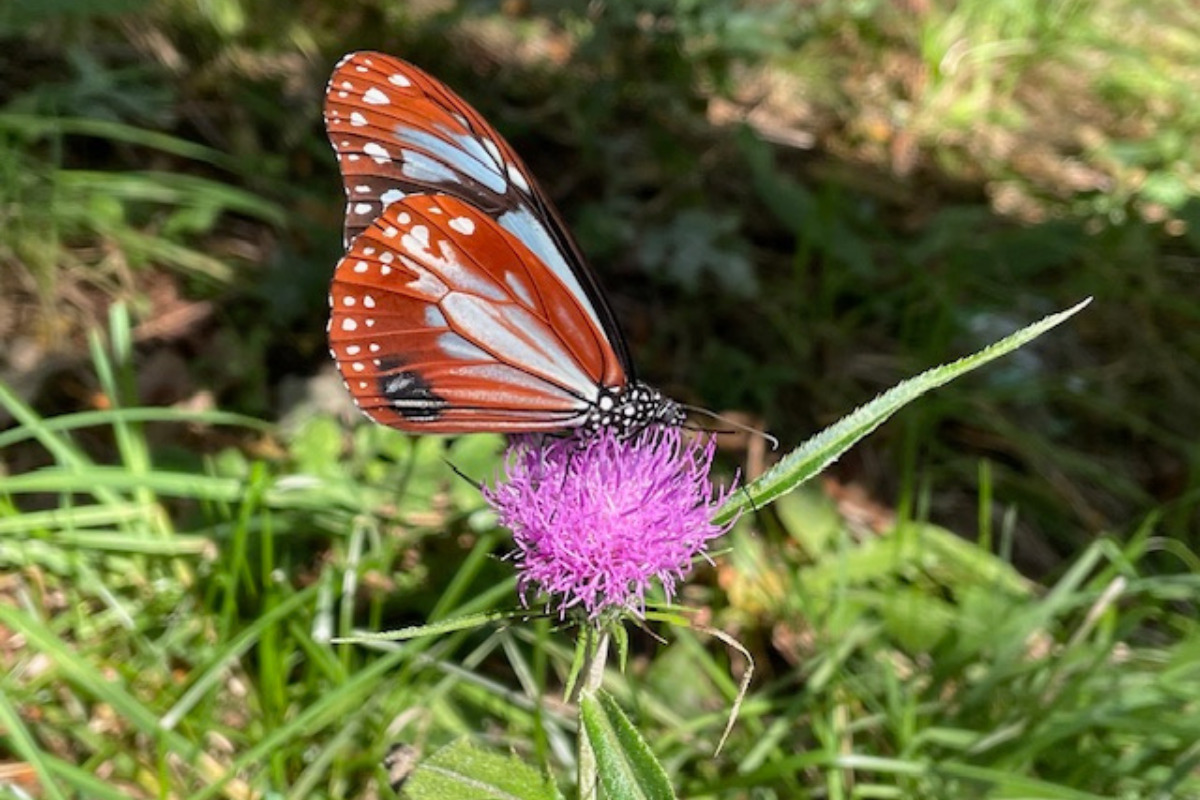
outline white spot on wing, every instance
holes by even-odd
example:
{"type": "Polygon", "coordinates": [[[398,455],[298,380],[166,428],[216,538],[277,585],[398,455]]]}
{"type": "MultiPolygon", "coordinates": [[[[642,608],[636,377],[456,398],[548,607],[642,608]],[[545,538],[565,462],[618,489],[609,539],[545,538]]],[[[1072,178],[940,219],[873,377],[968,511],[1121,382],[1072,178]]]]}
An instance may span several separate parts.
{"type": "Polygon", "coordinates": [[[363,299],[363,303],[365,307],[370,308],[374,308],[376,304],[374,298],[370,295],[364,295],[363,299]]]}
{"type": "Polygon", "coordinates": [[[396,73],[388,77],[388,81],[394,85],[401,87],[406,87],[411,86],[411,82],[404,74],[396,73]]]}
{"type": "Polygon", "coordinates": [[[357,127],[362,127],[368,124],[366,117],[359,112],[356,111],[351,113],[350,120],[350,125],[357,127]]]}
{"type": "Polygon", "coordinates": [[[481,137],[480,141],[482,142],[483,146],[494,161],[496,165],[500,165],[503,161],[502,155],[494,141],[486,137],[481,137]]]}
{"type": "Polygon", "coordinates": [[[390,101],[387,95],[376,87],[371,87],[363,96],[364,102],[374,105],[387,105],[390,101]]]}
{"type": "Polygon", "coordinates": [[[345,348],[345,352],[347,356],[352,356],[356,355],[361,351],[361,347],[358,345],[350,345],[345,348]]]}
{"type": "Polygon", "coordinates": [[[405,193],[397,189],[389,189],[380,195],[380,199],[385,207],[404,198],[405,197],[405,193]]]}
{"type": "Polygon", "coordinates": [[[507,169],[507,173],[510,181],[520,189],[526,192],[531,192],[530,186],[523,173],[514,164],[508,164],[507,169]]]}
{"type": "Polygon", "coordinates": [[[377,163],[383,164],[391,160],[391,156],[385,148],[376,142],[369,142],[362,147],[364,153],[374,158],[377,163]]]}
{"type": "Polygon", "coordinates": [[[354,205],[353,209],[356,214],[364,215],[372,210],[372,203],[358,203],[354,205]]]}
{"type": "Polygon", "coordinates": [[[357,323],[355,319],[351,318],[345,318],[342,322],[342,326],[341,326],[344,331],[353,331],[357,329],[357,323]]]}
{"type": "Polygon", "coordinates": [[[354,266],[354,272],[359,273],[363,273],[367,272],[369,265],[367,261],[363,260],[359,260],[354,266]]]}
{"type": "Polygon", "coordinates": [[[464,235],[471,235],[475,229],[475,224],[469,217],[456,217],[449,222],[449,226],[456,231],[464,235]]]}

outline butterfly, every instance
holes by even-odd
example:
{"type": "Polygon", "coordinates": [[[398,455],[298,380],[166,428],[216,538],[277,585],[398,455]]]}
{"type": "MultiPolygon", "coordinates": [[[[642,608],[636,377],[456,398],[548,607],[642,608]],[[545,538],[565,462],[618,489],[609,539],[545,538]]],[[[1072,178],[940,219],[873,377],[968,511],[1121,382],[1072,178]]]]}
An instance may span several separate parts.
{"type": "Polygon", "coordinates": [[[437,79],[401,59],[375,52],[355,52],[338,62],[326,90],[324,122],[339,163],[347,199],[344,226],[345,254],[336,267],[330,293],[329,343],[332,355],[358,407],[377,422],[410,432],[451,433],[613,429],[625,435],[653,424],[682,425],[682,406],[636,379],[628,348],[606,297],[555,209],[513,149],[473,108],[437,79]]]}

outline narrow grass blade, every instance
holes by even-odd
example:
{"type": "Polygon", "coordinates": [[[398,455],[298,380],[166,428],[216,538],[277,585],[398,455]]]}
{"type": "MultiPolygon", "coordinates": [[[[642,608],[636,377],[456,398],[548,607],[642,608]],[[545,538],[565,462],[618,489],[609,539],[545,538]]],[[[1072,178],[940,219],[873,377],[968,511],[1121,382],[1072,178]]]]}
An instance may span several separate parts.
{"type": "Polygon", "coordinates": [[[336,638],[332,640],[335,644],[350,643],[366,643],[382,641],[401,641],[432,636],[437,636],[456,631],[476,628],[493,623],[525,618],[530,615],[525,610],[512,612],[494,612],[475,614],[449,619],[426,625],[415,626],[384,632],[359,632],[352,636],[336,638]]]}
{"type": "Polygon", "coordinates": [[[949,761],[943,761],[937,765],[937,771],[945,775],[975,781],[989,786],[992,796],[1043,798],[1047,800],[1103,800],[1102,796],[1089,792],[1077,790],[1067,786],[1022,775],[1008,769],[1002,770],[949,761]]]}
{"type": "MultiPolygon", "coordinates": [[[[44,492],[90,493],[104,501],[115,503],[122,502],[108,490],[130,492],[144,489],[156,496],[187,498],[211,502],[238,503],[244,498],[245,486],[243,480],[190,473],[158,470],[141,475],[134,474],[124,467],[94,466],[74,469],[46,468],[6,478],[2,489],[10,495],[44,492]]],[[[356,501],[343,488],[314,478],[303,485],[303,491],[288,488],[295,482],[284,479],[276,481],[266,495],[264,504],[271,508],[312,509],[326,511],[333,507],[344,506],[357,509],[356,501]]]]}
{"type": "MultiPolygon", "coordinates": [[[[134,407],[64,414],[40,421],[39,430],[46,433],[55,433],[92,427],[131,423],[158,422],[219,426],[233,426],[268,432],[275,429],[275,424],[250,416],[216,410],[194,411],[165,407],[134,407]]],[[[35,437],[35,432],[28,427],[23,426],[0,432],[0,450],[35,437]]],[[[10,396],[4,386],[0,383],[0,403],[10,396]]]]}
{"type": "Polygon", "coordinates": [[[183,764],[191,764],[198,774],[211,781],[220,778],[221,783],[235,779],[236,775],[227,771],[213,758],[203,752],[201,746],[174,732],[161,728],[157,714],[145,705],[119,681],[106,678],[85,657],[62,642],[42,620],[35,619],[11,607],[0,605],[0,624],[24,636],[30,648],[41,652],[61,671],[63,678],[94,699],[108,704],[119,715],[138,730],[140,734],[160,742],[162,747],[177,755],[183,764]]]}
{"type": "Polygon", "coordinates": [[[0,726],[5,732],[10,752],[32,765],[40,781],[40,787],[45,797],[51,800],[66,800],[66,797],[60,790],[56,782],[51,779],[51,767],[39,748],[34,736],[24,724],[17,709],[11,705],[5,692],[0,692],[0,726]]]}
{"type": "Polygon", "coordinates": [[[241,166],[237,160],[218,150],[167,134],[109,120],[81,117],[60,117],[47,115],[12,113],[1,113],[0,118],[0,129],[33,137],[55,137],[63,135],[89,136],[147,147],[196,161],[201,161],[238,172],[241,166]]]}
{"type": "Polygon", "coordinates": [[[174,730],[186,714],[215,686],[227,677],[230,666],[247,653],[251,647],[258,643],[266,630],[284,620],[310,602],[317,588],[313,586],[289,597],[260,617],[217,651],[210,662],[173,706],[159,719],[159,725],[165,730],[174,730]]]}
{"type": "Polygon", "coordinates": [[[103,535],[104,531],[85,531],[85,529],[105,528],[131,522],[149,522],[155,514],[162,513],[156,506],[132,503],[107,505],[68,506],[44,511],[28,512],[10,517],[0,517],[0,536],[13,536],[19,538],[38,536],[48,530],[53,535],[46,537],[60,543],[64,541],[61,537],[65,533],[68,539],[80,539],[71,543],[88,546],[87,537],[96,532],[103,535]]]}
{"type": "Polygon", "coordinates": [[[358,672],[343,684],[322,694],[316,701],[304,707],[287,724],[271,730],[251,747],[240,753],[222,774],[214,778],[202,789],[188,796],[189,800],[204,800],[228,794],[227,785],[243,774],[266,762],[270,754],[280,748],[299,741],[306,741],[327,728],[344,726],[348,718],[360,716],[373,710],[367,699],[379,691],[384,678],[411,655],[404,650],[397,650],[384,656],[358,672]]]}
{"type": "Polygon", "coordinates": [[[22,438],[35,438],[55,459],[61,465],[83,470],[91,465],[90,459],[75,445],[47,427],[47,422],[29,405],[24,402],[3,383],[0,383],[0,406],[21,425],[17,430],[25,431],[22,438]]]}
{"type": "Polygon", "coordinates": [[[122,200],[159,203],[174,206],[201,205],[243,215],[277,225],[286,223],[285,215],[278,205],[265,200],[255,194],[211,179],[178,173],[145,171],[116,173],[106,171],[64,170],[59,173],[59,179],[65,191],[75,194],[102,194],[122,200]]]}

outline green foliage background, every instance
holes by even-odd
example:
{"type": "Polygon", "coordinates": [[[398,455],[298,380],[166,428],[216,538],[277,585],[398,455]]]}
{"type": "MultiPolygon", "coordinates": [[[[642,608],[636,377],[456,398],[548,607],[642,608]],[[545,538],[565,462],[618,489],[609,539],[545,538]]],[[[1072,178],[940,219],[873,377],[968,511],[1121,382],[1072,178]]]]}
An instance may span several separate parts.
{"type": "MultiPolygon", "coordinates": [[[[495,436],[416,440],[360,422],[331,378],[324,339],[325,289],[339,253],[340,182],[319,122],[324,80],[342,52],[371,47],[410,58],[457,89],[503,131],[556,198],[611,293],[645,377],[678,399],[747,413],[792,445],[908,375],[966,353],[1085,295],[1097,298],[1083,315],[999,364],[922,400],[836,465],[828,482],[741,522],[715,568],[700,570],[684,601],[748,644],[762,670],[727,751],[712,759],[738,660],[695,634],[667,630],[669,645],[644,638],[614,685],[685,797],[1199,797],[1195,599],[1200,480],[1196,398],[1200,387],[1200,13],[1187,1],[624,2],[17,0],[0,6],[0,560],[0,759],[52,797],[388,797],[381,756],[398,740],[429,753],[460,736],[566,776],[574,718],[557,705],[571,650],[549,623],[456,635],[382,651],[329,643],[330,635],[419,623],[515,603],[503,540],[473,489],[444,465],[488,479],[501,443],[495,436]]],[[[727,462],[756,470],[761,463],[734,448],[727,462]]]]}

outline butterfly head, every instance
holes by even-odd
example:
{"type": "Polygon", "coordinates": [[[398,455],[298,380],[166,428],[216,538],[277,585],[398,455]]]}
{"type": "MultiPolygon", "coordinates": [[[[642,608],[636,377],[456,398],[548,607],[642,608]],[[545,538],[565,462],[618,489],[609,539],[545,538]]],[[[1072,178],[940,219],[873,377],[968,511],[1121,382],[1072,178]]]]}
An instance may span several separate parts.
{"type": "Polygon", "coordinates": [[[592,406],[582,427],[589,432],[604,429],[615,429],[624,434],[634,434],[652,425],[680,426],[685,421],[686,413],[680,405],[657,390],[639,381],[635,381],[619,388],[604,388],[592,406]]]}

